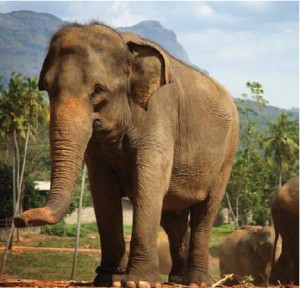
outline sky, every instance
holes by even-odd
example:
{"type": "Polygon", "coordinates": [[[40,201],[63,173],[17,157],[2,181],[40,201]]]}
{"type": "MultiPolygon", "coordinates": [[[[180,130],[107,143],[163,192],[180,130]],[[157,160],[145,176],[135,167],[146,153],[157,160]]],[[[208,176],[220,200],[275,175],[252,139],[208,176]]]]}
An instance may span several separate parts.
{"type": "Polygon", "coordinates": [[[299,106],[299,1],[275,1],[171,1],[76,1],[55,1],[51,2],[43,1],[26,2],[0,1],[0,13],[6,13],[17,10],[28,10],[52,14],[64,20],[86,23],[92,20],[97,20],[114,27],[130,26],[145,20],[157,20],[166,28],[174,31],[180,44],[184,47],[192,63],[203,69],[207,70],[211,76],[221,82],[234,97],[239,97],[244,93],[250,94],[246,87],[246,81],[257,81],[261,83],[264,89],[264,97],[268,100],[270,105],[288,109],[299,106]]]}

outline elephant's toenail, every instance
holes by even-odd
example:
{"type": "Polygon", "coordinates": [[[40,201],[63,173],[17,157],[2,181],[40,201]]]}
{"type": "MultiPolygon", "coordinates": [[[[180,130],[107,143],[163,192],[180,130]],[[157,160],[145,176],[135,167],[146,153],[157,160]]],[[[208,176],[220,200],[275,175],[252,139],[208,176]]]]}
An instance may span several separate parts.
{"type": "Polygon", "coordinates": [[[162,284],[160,282],[156,282],[154,287],[157,288],[162,288],[162,284]]]}
{"type": "Polygon", "coordinates": [[[122,287],[121,282],[122,281],[114,281],[113,283],[113,287],[122,287]]]}
{"type": "Polygon", "coordinates": [[[139,281],[138,284],[138,288],[151,288],[151,286],[149,282],[145,281],[139,281]]]}
{"type": "Polygon", "coordinates": [[[198,287],[200,286],[195,283],[190,283],[189,286],[189,288],[200,288],[198,287]]]}
{"type": "Polygon", "coordinates": [[[136,288],[136,283],[133,281],[127,281],[126,284],[126,288],[136,288]]]}

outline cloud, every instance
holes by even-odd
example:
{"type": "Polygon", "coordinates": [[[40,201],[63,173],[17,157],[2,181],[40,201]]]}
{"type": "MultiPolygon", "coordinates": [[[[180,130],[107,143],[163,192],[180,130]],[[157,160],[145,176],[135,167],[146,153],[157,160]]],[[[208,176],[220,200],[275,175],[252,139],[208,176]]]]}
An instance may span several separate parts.
{"type": "Polygon", "coordinates": [[[282,24],[276,23],[271,23],[260,30],[253,29],[233,30],[221,27],[217,28],[200,30],[196,32],[192,31],[188,33],[178,33],[178,40],[185,47],[188,52],[190,60],[198,66],[209,71],[210,75],[217,79],[227,87],[234,97],[239,97],[245,90],[245,83],[248,81],[258,81],[264,86],[266,98],[269,100],[271,105],[288,108],[294,107],[298,107],[299,81],[298,63],[299,59],[298,27],[297,23],[291,23],[287,22],[282,24]]]}
{"type": "Polygon", "coordinates": [[[263,12],[267,12],[271,9],[272,3],[271,3],[268,1],[241,1],[239,4],[240,6],[246,10],[251,11],[262,13],[263,12]]]}
{"type": "Polygon", "coordinates": [[[106,20],[108,24],[114,27],[132,26],[133,25],[146,19],[145,15],[144,17],[142,10],[137,12],[133,10],[134,8],[134,3],[122,1],[118,1],[116,2],[111,2],[111,6],[107,8],[106,20]]]}
{"type": "MultiPolygon", "coordinates": [[[[138,14],[133,14],[130,8],[128,7],[119,12],[117,16],[109,21],[109,24],[115,27],[131,26],[140,22],[144,20],[147,20],[147,18],[143,16],[144,15],[138,14]]],[[[152,18],[148,18],[149,19],[151,19],[152,18]]]]}
{"type": "Polygon", "coordinates": [[[213,15],[214,13],[214,11],[212,7],[208,5],[204,4],[200,4],[198,8],[197,10],[196,8],[196,14],[197,14],[201,17],[209,17],[213,15]]]}

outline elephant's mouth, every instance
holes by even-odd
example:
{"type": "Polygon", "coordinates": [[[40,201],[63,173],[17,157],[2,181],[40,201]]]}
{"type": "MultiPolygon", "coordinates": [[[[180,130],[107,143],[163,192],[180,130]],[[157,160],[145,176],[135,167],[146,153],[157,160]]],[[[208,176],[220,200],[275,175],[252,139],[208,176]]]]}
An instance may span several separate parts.
{"type": "Polygon", "coordinates": [[[92,136],[91,140],[94,141],[100,142],[102,141],[107,144],[118,143],[120,142],[124,134],[121,128],[114,125],[108,121],[104,119],[103,119],[98,118],[93,121],[93,129],[92,136]]]}

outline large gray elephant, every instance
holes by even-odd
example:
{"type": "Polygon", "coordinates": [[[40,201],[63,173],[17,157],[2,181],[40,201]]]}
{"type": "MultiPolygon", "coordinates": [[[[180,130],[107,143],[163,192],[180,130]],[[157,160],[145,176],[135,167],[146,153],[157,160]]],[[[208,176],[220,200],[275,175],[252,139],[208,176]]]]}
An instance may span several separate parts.
{"type": "Polygon", "coordinates": [[[39,88],[48,91],[50,103],[51,190],[45,207],[27,211],[17,216],[14,221],[17,227],[50,224],[60,221],[66,214],[83,160],[87,163],[96,216],[101,240],[102,258],[94,284],[133,287],[159,286],[161,282],[158,268],[157,231],[160,222],[168,234],[173,264],[169,277],[170,282],[198,285],[211,282],[208,272],[208,248],[210,232],[230,175],[238,140],[238,114],[231,96],[218,82],[172,57],[159,46],[134,34],[120,34],[107,26],[98,24],[82,25],[75,24],[60,29],[53,37],[40,75],[39,88]],[[133,227],[130,253],[128,263],[126,258],[122,224],[121,196],[128,196],[133,204],[133,227]],[[186,238],[189,224],[191,229],[190,241],[186,238]]]}
{"type": "Polygon", "coordinates": [[[267,226],[264,227],[260,226],[247,226],[242,229],[237,230],[230,234],[221,244],[219,248],[220,268],[221,278],[226,274],[233,273],[240,277],[253,276],[254,285],[267,284],[269,280],[271,270],[274,250],[276,253],[276,260],[281,251],[281,242],[276,243],[276,248],[274,249],[275,232],[273,227],[267,226]]]}
{"type": "Polygon", "coordinates": [[[292,284],[299,285],[299,177],[294,177],[287,182],[277,193],[273,202],[271,211],[276,233],[276,244],[279,234],[282,238],[282,252],[278,260],[272,268],[271,281],[274,284],[292,284]]]}

